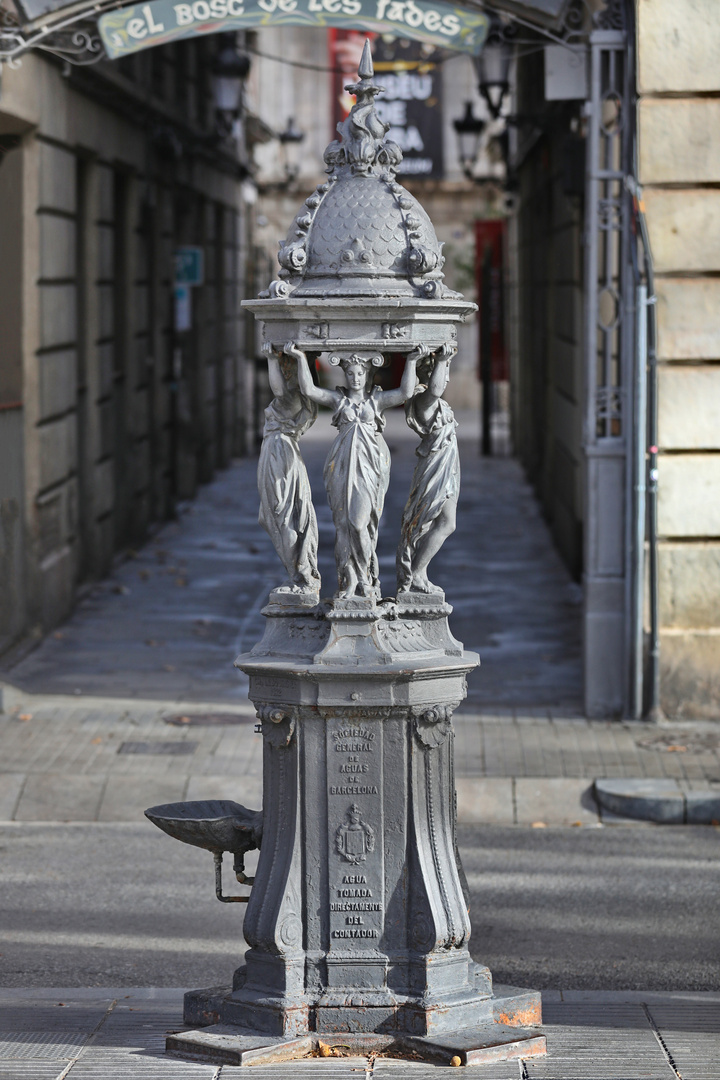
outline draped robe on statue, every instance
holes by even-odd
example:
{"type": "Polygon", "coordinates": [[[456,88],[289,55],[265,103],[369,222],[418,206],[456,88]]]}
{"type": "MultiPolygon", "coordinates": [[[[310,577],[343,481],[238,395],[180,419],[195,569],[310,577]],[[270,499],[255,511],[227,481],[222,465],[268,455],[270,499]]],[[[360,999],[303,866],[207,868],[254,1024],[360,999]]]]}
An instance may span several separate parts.
{"type": "Polygon", "coordinates": [[[379,388],[359,403],[352,401],[344,388],[338,388],[343,396],[330,422],[338,429],[338,434],[329,452],[324,469],[324,481],[336,529],[336,559],[339,583],[342,589],[354,581],[361,585],[379,588],[378,565],[376,551],[379,524],[390,475],[390,452],[381,433],[386,424],[378,403],[379,388]]]}
{"type": "Polygon", "coordinates": [[[422,437],[416,452],[418,459],[412,479],[410,494],[403,513],[401,528],[401,540],[397,554],[398,588],[410,588],[415,553],[422,538],[427,534],[448,500],[458,501],[460,481],[460,464],[456,433],[457,425],[451,408],[444,399],[439,398],[432,420],[425,425],[417,415],[415,398],[406,401],[405,411],[408,425],[422,437]]]}
{"type": "Polygon", "coordinates": [[[302,589],[319,589],[319,576],[317,567],[318,529],[306,468],[299,450],[298,439],[314,422],[317,416],[317,405],[302,397],[296,390],[275,398],[265,411],[265,423],[258,467],[258,486],[260,497],[259,522],[267,531],[287,571],[291,584],[302,589]]]}

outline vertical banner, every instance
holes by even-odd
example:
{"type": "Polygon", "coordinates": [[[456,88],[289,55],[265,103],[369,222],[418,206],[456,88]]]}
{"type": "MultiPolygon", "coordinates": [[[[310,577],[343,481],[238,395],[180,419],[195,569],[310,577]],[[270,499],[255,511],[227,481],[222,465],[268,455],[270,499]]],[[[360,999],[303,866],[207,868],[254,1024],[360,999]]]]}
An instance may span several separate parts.
{"type": "Polygon", "coordinates": [[[398,170],[398,176],[439,179],[444,175],[442,113],[442,68],[430,59],[436,51],[433,47],[421,42],[370,35],[339,29],[330,29],[329,36],[331,65],[333,69],[333,128],[348,115],[354,99],[344,91],[344,85],[355,78],[365,37],[371,37],[376,81],[386,89],[376,100],[376,109],[381,119],[390,126],[387,137],[399,145],[403,153],[403,160],[398,170]]]}
{"type": "MultiPolygon", "coordinates": [[[[509,380],[509,366],[505,336],[503,287],[504,281],[504,253],[506,229],[505,218],[475,221],[475,249],[476,295],[483,311],[482,300],[487,289],[486,302],[490,325],[487,329],[489,335],[491,380],[495,383],[509,380]],[[484,280],[487,271],[489,280],[484,280]]],[[[481,343],[483,336],[481,332],[480,337],[481,343]]]]}

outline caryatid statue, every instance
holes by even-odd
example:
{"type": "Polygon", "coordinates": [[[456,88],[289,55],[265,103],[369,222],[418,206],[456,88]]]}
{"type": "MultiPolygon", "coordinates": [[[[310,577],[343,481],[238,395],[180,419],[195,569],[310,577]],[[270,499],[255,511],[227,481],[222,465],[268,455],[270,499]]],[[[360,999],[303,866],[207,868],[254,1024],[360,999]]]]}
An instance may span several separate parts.
{"type": "Polygon", "coordinates": [[[456,432],[457,424],[452,410],[442,396],[448,383],[450,360],[456,350],[454,346],[444,345],[426,365],[415,394],[405,402],[406,421],[409,427],[422,437],[416,452],[418,459],[412,480],[410,494],[403,513],[401,528],[401,539],[397,554],[397,578],[398,592],[443,593],[442,589],[428,581],[427,571],[429,563],[455,529],[460,480],[460,464],[456,432]]]}
{"type": "Polygon", "coordinates": [[[299,449],[298,440],[316,420],[318,405],[299,388],[297,367],[290,357],[278,355],[270,344],[262,347],[267,357],[270,386],[275,396],[265,411],[265,422],[258,466],[258,487],[260,498],[259,521],[267,531],[288,575],[287,582],[277,592],[318,594],[320,586],[320,576],[318,572],[318,529],[306,468],[299,449]]]}
{"type": "Polygon", "coordinates": [[[371,386],[373,367],[383,363],[382,356],[353,354],[344,357],[330,356],[330,362],[343,368],[348,386],[328,390],[314,385],[304,353],[288,342],[284,352],[297,358],[299,387],[303,395],[314,403],[329,406],[333,411],[331,423],[339,430],[325,462],[324,481],[336,531],[335,554],[338,578],[337,599],[351,599],[357,596],[380,599],[380,588],[376,550],[379,525],[390,475],[390,453],[382,434],[385,424],[384,411],[401,404],[412,395],[416,381],[415,368],[418,352],[408,354],[400,388],[386,391],[371,386]]]}

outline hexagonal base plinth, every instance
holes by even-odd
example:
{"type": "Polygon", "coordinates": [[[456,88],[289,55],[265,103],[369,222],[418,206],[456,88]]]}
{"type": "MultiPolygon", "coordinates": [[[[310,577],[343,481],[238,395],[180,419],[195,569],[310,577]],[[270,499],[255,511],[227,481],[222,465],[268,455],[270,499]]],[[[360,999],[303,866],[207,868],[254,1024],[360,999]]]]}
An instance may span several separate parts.
{"type": "Polygon", "coordinates": [[[492,1016],[484,1023],[460,1027],[455,1032],[420,1036],[402,1032],[382,1033],[332,1033],[313,1032],[297,1037],[268,1035],[241,1024],[225,1022],[232,991],[219,988],[190,992],[185,999],[185,1022],[208,1025],[195,1030],[171,1035],[166,1039],[166,1051],[171,1056],[218,1065],[257,1065],[322,1056],[335,1057],[389,1056],[396,1058],[421,1059],[440,1064],[470,1065],[541,1056],[546,1053],[546,1037],[531,1025],[541,1024],[541,1001],[539,992],[510,987],[499,987],[492,999],[492,1016]]]}

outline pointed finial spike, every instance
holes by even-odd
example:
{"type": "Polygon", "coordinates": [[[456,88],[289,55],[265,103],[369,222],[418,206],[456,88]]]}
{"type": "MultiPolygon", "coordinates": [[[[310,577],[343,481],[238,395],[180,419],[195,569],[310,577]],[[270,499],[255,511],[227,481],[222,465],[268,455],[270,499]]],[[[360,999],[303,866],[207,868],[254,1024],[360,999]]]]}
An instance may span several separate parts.
{"type": "Polygon", "coordinates": [[[361,61],[358,68],[358,75],[363,79],[368,79],[373,77],[374,73],[370,44],[370,40],[366,39],[362,55],[361,61]]]}

